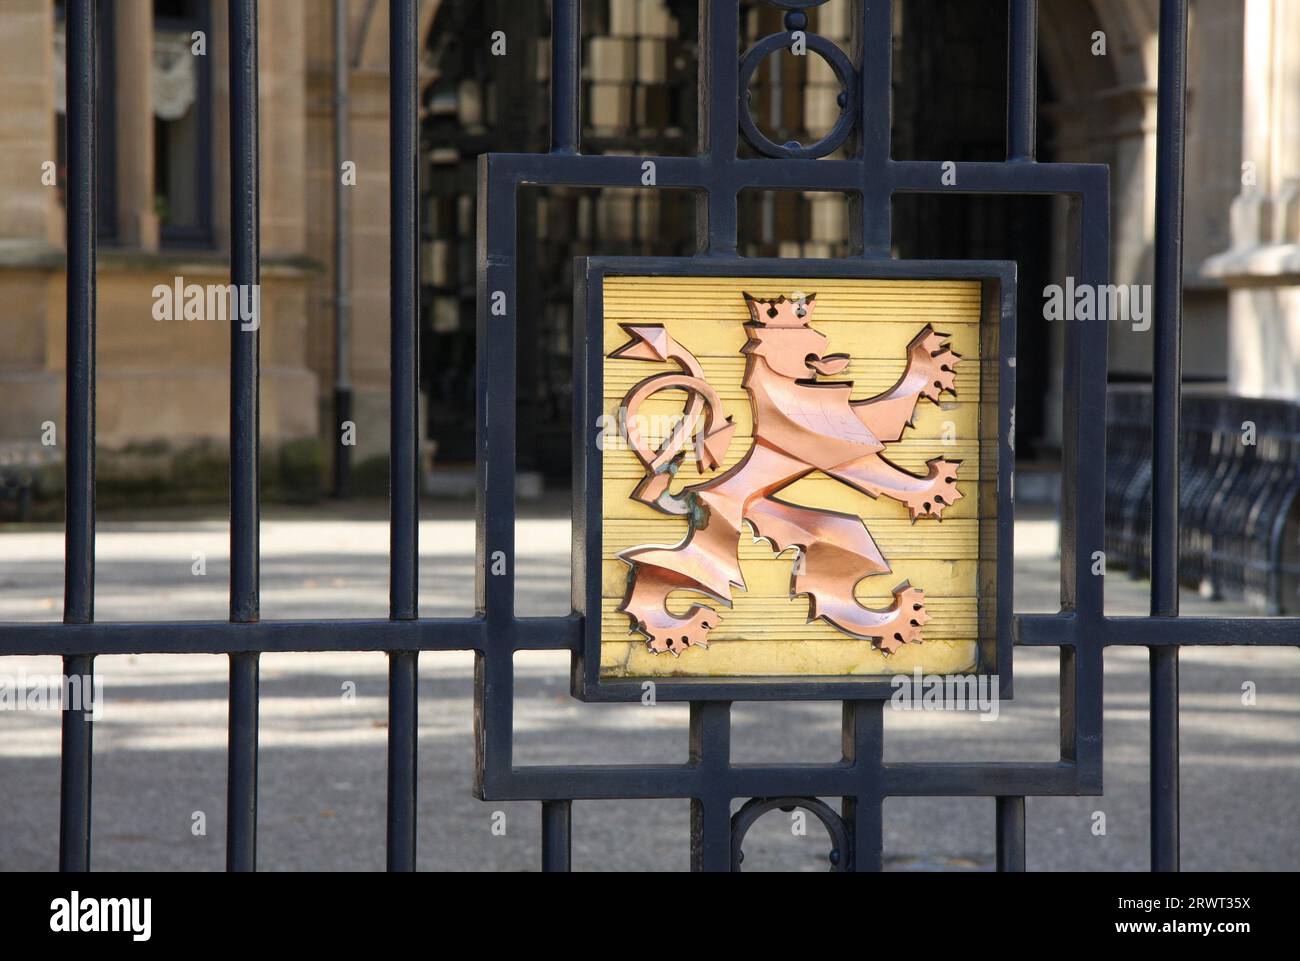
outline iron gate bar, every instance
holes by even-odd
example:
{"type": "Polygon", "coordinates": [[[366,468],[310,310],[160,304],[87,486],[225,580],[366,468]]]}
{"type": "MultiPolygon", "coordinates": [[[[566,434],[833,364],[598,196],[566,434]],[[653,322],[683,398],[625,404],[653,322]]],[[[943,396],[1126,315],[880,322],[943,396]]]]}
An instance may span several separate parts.
{"type": "Polygon", "coordinates": [[[571,816],[572,802],[568,800],[542,801],[542,869],[546,872],[562,872],[571,870],[571,816]]]}
{"type": "MultiPolygon", "coordinates": [[[[67,245],[66,438],[64,623],[91,624],[94,619],[95,517],[96,140],[96,0],[71,0],[66,9],[66,103],[67,183],[66,214],[67,245]]],[[[88,714],[65,707],[62,713],[60,816],[60,870],[89,871],[93,727],[88,714]]],[[[94,668],[94,653],[64,655],[64,676],[90,676],[94,668]]]]}
{"type": "MultiPolygon", "coordinates": [[[[1072,323],[1065,331],[1060,613],[1013,616],[1015,643],[1060,648],[1060,760],[1053,762],[885,763],[882,700],[843,701],[843,760],[816,764],[732,764],[730,757],[730,697],[691,703],[690,761],[677,765],[512,765],[513,655],[520,650],[581,650],[582,624],[577,615],[520,619],[513,614],[515,337],[511,316],[490,320],[488,292],[500,289],[515,310],[515,191],[522,184],[636,187],[643,161],[656,163],[659,185],[698,191],[701,264],[736,253],[736,197],[742,189],[834,190],[849,195],[857,258],[889,257],[889,210],[895,193],[1057,194],[1068,198],[1070,218],[1067,273],[1086,285],[1107,282],[1109,241],[1108,169],[1100,165],[1040,164],[1032,160],[1032,5],[1010,0],[1008,155],[1015,163],[958,163],[958,186],[940,187],[941,161],[894,161],[889,157],[890,0],[861,0],[855,7],[854,53],[859,72],[859,141],[846,160],[738,159],[738,11],[734,0],[701,2],[701,153],[694,158],[579,156],[577,132],[578,4],[555,0],[558,37],[552,154],[484,155],[479,167],[477,614],[472,618],[415,619],[416,490],[399,458],[410,461],[418,434],[409,376],[414,363],[414,236],[397,192],[410,193],[394,150],[394,262],[409,265],[394,274],[392,607],[389,620],[256,621],[256,393],[256,339],[233,340],[232,371],[232,549],[231,622],[94,623],[94,88],[94,1],[68,3],[68,305],[65,623],[0,624],[0,655],[61,654],[67,673],[89,672],[96,653],[219,653],[232,655],[229,866],[254,866],[256,793],[257,655],[265,651],[386,651],[390,661],[389,867],[413,863],[416,651],[475,651],[476,792],[479,797],[542,802],[544,867],[568,868],[573,799],[690,798],[693,811],[693,865],[726,870],[732,798],[839,796],[859,871],[881,868],[881,813],[885,796],[997,797],[998,864],[1021,865],[1025,797],[1101,792],[1102,654],[1106,646],[1147,646],[1153,653],[1153,801],[1153,868],[1177,867],[1177,796],[1160,779],[1176,769],[1176,648],[1188,645],[1296,645],[1300,618],[1178,618],[1176,606],[1176,499],[1152,508],[1161,533],[1153,543],[1153,617],[1105,617],[1102,578],[1090,575],[1091,553],[1103,546],[1104,430],[1106,327],[1072,323]],[[504,575],[487,575],[495,551],[507,558],[504,575]]],[[[1178,292],[1181,204],[1170,184],[1181,176],[1186,0],[1162,0],[1161,15],[1157,333],[1155,459],[1177,484],[1178,292]]],[[[232,279],[257,276],[255,0],[231,4],[232,158],[232,261],[232,279]]],[[[79,871],[89,867],[91,724],[74,711],[63,713],[60,868],[79,871]]],[[[389,0],[406,82],[392,81],[393,143],[414,143],[413,0],[389,0]]],[[[751,699],[784,699],[800,692],[778,685],[751,699]]]]}
{"type": "MultiPolygon", "coordinates": [[[[853,33],[853,51],[860,76],[858,101],[860,113],[858,124],[861,157],[855,185],[858,189],[850,193],[850,244],[865,257],[888,258],[891,254],[892,230],[892,205],[890,193],[877,188],[889,180],[892,103],[892,6],[889,0],[866,0],[856,14],[860,19],[853,33]]],[[[857,858],[855,864],[871,863],[857,858]]]]}
{"type": "MultiPolygon", "coordinates": [[[[731,753],[731,701],[691,701],[689,711],[688,741],[690,764],[698,778],[697,785],[690,798],[690,826],[691,866],[694,871],[722,872],[731,870],[731,802],[733,795],[727,782],[731,753]]],[[[786,793],[778,791],[762,791],[757,793],[786,793]]],[[[806,788],[798,793],[807,794],[806,788]]]]}
{"type": "MultiPolygon", "coordinates": [[[[654,161],[658,188],[679,188],[711,193],[762,189],[837,192],[852,194],[930,193],[952,195],[989,193],[1060,195],[1082,198],[1107,189],[1110,174],[1106,165],[1071,163],[1017,163],[974,161],[958,163],[959,182],[952,186],[942,186],[943,161],[890,160],[881,167],[880,175],[864,185],[862,161],[823,159],[761,159],[739,158],[728,165],[706,157],[537,154],[482,154],[479,166],[488,161],[491,176],[518,185],[641,187],[642,163],[654,161]]],[[[1102,216],[1086,226],[1106,232],[1107,216],[1102,216]]],[[[705,251],[705,256],[735,256],[735,249],[705,251]]],[[[884,255],[861,250],[854,256],[887,259],[884,255]]]]}
{"type": "Polygon", "coordinates": [[[880,871],[883,866],[883,810],[884,796],[881,778],[877,776],[883,765],[883,713],[878,702],[851,700],[842,703],[841,738],[843,763],[855,769],[852,793],[842,796],[841,815],[847,826],[853,847],[852,860],[855,871],[880,871]]]}
{"type": "MultiPolygon", "coordinates": [[[[1300,619],[1293,617],[1243,617],[1239,618],[1122,616],[1112,615],[1105,618],[1098,632],[1089,632],[1089,642],[1109,646],[1184,647],[1247,646],[1276,646],[1295,647],[1300,636],[1300,619]]],[[[1014,619],[1017,646],[1059,646],[1062,642],[1062,630],[1072,638],[1079,632],[1073,614],[1017,614],[1014,619]]]]}
{"type": "MultiPolygon", "coordinates": [[[[230,631],[228,621],[174,621],[66,623],[50,622],[7,623],[0,625],[0,657],[58,655],[287,653],[306,652],[474,651],[486,648],[485,623],[481,618],[445,618],[400,622],[382,619],[306,620],[261,621],[230,631]]],[[[1089,643],[1105,646],[1187,647],[1258,646],[1296,647],[1300,629],[1296,617],[1213,618],[1209,617],[1163,618],[1111,615],[1088,633],[1089,643]]],[[[575,615],[515,619],[516,651],[574,650],[580,642],[580,621],[575,615]]],[[[1078,629],[1074,614],[1014,614],[1013,629],[1017,646],[1050,647],[1074,644],[1078,629]]]]}
{"type": "MultiPolygon", "coordinates": [[[[874,766],[860,754],[856,758],[836,762],[720,765],[712,758],[707,766],[693,760],[682,764],[641,765],[533,765],[515,768],[494,778],[488,800],[521,801],[690,798],[710,791],[712,776],[722,776],[735,798],[778,794],[841,797],[850,796],[870,778],[870,786],[883,797],[1036,795],[1059,796],[1099,793],[1094,785],[1081,779],[1078,765],[1068,761],[1012,762],[892,762],[874,766]]],[[[880,713],[881,701],[870,701],[866,713],[880,713]]],[[[720,701],[691,701],[691,705],[729,703],[720,701]]]]}
{"type": "MultiPolygon", "coordinates": [[[[1187,33],[1187,0],[1161,0],[1159,19],[1156,168],[1153,387],[1153,451],[1151,557],[1151,615],[1177,618],[1179,611],[1179,463],[1181,388],[1181,336],[1186,53],[1187,33]]],[[[1179,867],[1179,653],[1178,646],[1150,648],[1150,739],[1151,859],[1153,871],[1176,871],[1179,867]]]]}
{"type": "Polygon", "coordinates": [[[996,837],[997,869],[1001,872],[1023,872],[1025,868],[1025,798],[1021,796],[998,796],[996,800],[996,837]]]}
{"type": "MultiPolygon", "coordinates": [[[[700,170],[702,186],[713,187],[710,173],[725,171],[733,162],[738,149],[739,63],[737,45],[740,37],[739,4],[702,1],[699,5],[699,30],[698,147],[700,156],[694,165],[700,170]]],[[[736,253],[738,191],[707,189],[703,201],[697,200],[697,247],[703,255],[730,256],[736,253]]],[[[616,177],[616,168],[611,165],[599,172],[610,178],[616,177]]],[[[562,3],[577,7],[577,0],[553,0],[553,4],[562,3]]],[[[629,158],[639,172],[641,168],[637,158],[629,158]]],[[[661,183],[663,167],[656,161],[661,183]]],[[[639,176],[627,182],[639,184],[639,176]]]]}
{"type": "MultiPolygon", "coordinates": [[[[242,322],[241,311],[231,311],[230,492],[230,621],[236,624],[257,622],[260,616],[259,523],[260,517],[259,358],[260,298],[247,293],[260,284],[260,201],[258,107],[258,0],[229,0],[230,59],[231,278],[241,305],[246,297],[257,313],[251,330],[242,322]]],[[[256,847],[259,694],[259,652],[230,653],[228,756],[227,867],[232,871],[255,871],[256,847]]]]}
{"type": "MultiPolygon", "coordinates": [[[[65,655],[104,654],[208,654],[339,651],[474,651],[486,647],[486,624],[481,618],[445,618],[397,621],[389,619],[303,620],[263,621],[242,625],[234,632],[226,621],[178,621],[118,622],[87,624],[27,623],[0,625],[0,656],[44,656],[54,651],[65,655]]],[[[579,642],[581,622],[575,615],[516,619],[517,650],[573,650],[579,642]]]]}
{"type": "Polygon", "coordinates": [[[581,60],[581,27],[578,4],[574,2],[559,2],[553,4],[551,32],[551,74],[553,91],[551,109],[551,153],[577,153],[580,135],[579,125],[581,90],[579,68],[581,60]]]}
{"type": "Polygon", "coordinates": [[[1008,74],[1007,161],[1034,161],[1036,152],[1038,0],[1011,0],[1008,37],[1008,74]]]}
{"type": "MultiPolygon", "coordinates": [[[[418,401],[418,313],[419,309],[418,216],[419,177],[417,0],[390,0],[390,294],[391,298],[390,463],[390,618],[395,621],[415,621],[418,617],[419,452],[418,401]]],[[[418,724],[418,651],[408,650],[389,654],[389,684],[387,862],[390,871],[415,871],[416,861],[417,728],[418,724]]]]}

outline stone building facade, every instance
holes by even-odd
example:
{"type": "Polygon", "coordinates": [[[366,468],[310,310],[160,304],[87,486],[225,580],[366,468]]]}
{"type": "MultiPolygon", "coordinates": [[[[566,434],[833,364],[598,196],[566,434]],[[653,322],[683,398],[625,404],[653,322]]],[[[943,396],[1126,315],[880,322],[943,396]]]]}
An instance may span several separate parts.
{"type": "MultiPolygon", "coordinates": [[[[158,285],[228,283],[229,197],[225,0],[108,0],[102,36],[101,198],[98,297],[98,418],[101,483],[161,487],[203,479],[223,491],[228,409],[228,331],[221,322],[153,319],[158,285]]],[[[1186,374],[1243,393],[1300,397],[1300,0],[1192,0],[1189,59],[1185,336],[1186,374]]],[[[270,476],[292,485],[324,469],[334,445],[334,192],[333,5],[325,0],[275,0],[261,4],[262,436],[270,476]]],[[[423,0],[420,9],[426,207],[422,336],[426,428],[443,461],[459,459],[472,426],[474,157],[483,150],[539,149],[544,145],[548,8],[544,0],[423,0]],[[507,37],[507,55],[494,58],[488,48],[497,29],[507,37]]],[[[61,1],[6,0],[0,45],[0,442],[35,442],[47,422],[62,423],[64,334],[63,218],[58,177],[60,142],[61,1]]],[[[1040,160],[1106,162],[1112,168],[1112,280],[1149,284],[1152,275],[1157,0],[1042,0],[1040,18],[1040,160]]],[[[387,3],[348,0],[348,151],[357,173],[349,192],[350,351],[356,465],[383,464],[388,441],[388,210],[387,3]]],[[[584,251],[688,253],[693,249],[691,197],[545,190],[526,202],[520,219],[536,236],[537,303],[521,318],[536,349],[520,364],[523,444],[541,437],[531,459],[546,472],[545,450],[566,438],[567,262],[584,251]]],[[[694,150],[694,0],[587,0],[584,7],[585,150],[681,153],[694,150]]],[[[1001,7],[896,0],[895,141],[921,151],[950,150],[954,160],[1000,159],[1005,36],[1001,7]]],[[[1030,233],[1013,215],[921,207],[894,211],[900,255],[937,254],[940,236],[958,256],[1017,255],[1016,242],[1033,236],[1040,260],[1027,275],[1033,283],[1063,280],[1062,210],[1048,208],[1030,233]]],[[[740,198],[744,252],[831,257],[849,249],[844,197],[794,194],[740,198]]],[[[833,79],[819,59],[759,78],[758,103],[774,128],[796,135],[834,120],[833,79]]],[[[1059,356],[1063,327],[1037,324],[1038,290],[1022,291],[1022,356],[1040,354],[1044,371],[1036,438],[1048,457],[1059,432],[1059,356]]],[[[1149,377],[1152,335],[1116,319],[1110,337],[1112,375],[1138,381],[1149,377]]],[[[812,11],[812,29],[847,43],[849,0],[835,0],[812,11]]],[[[775,30],[780,14],[757,0],[743,0],[753,37],[775,30]]]]}
{"type": "MultiPolygon", "coordinates": [[[[100,30],[101,97],[113,112],[100,115],[101,180],[97,347],[97,422],[102,478],[108,485],[165,482],[176,456],[200,469],[206,458],[221,462],[228,429],[229,334],[226,325],[213,320],[155,321],[153,307],[158,286],[229,284],[229,180],[227,168],[227,72],[224,3],[155,5],[148,0],[115,0],[100,30]],[[172,130],[155,110],[160,42],[176,33],[163,27],[162,12],[173,14],[185,33],[205,34],[204,54],[190,55],[189,93],[180,95],[192,129],[172,130]],[[163,183],[155,165],[164,161],[159,139],[169,140],[172,184],[163,183]],[[180,202],[167,210],[169,195],[180,202]]],[[[46,421],[62,422],[65,296],[61,168],[55,183],[42,175],[51,161],[60,169],[62,25],[59,7],[47,0],[17,0],[7,5],[0,31],[0,86],[5,91],[0,208],[0,297],[4,305],[4,347],[0,370],[0,438],[19,441],[35,439],[46,421]]],[[[308,199],[301,180],[307,154],[306,38],[302,29],[306,4],[291,0],[262,6],[262,251],[262,341],[263,439],[273,459],[289,443],[318,435],[317,377],[308,364],[312,292],[321,270],[308,245],[308,199]]]]}

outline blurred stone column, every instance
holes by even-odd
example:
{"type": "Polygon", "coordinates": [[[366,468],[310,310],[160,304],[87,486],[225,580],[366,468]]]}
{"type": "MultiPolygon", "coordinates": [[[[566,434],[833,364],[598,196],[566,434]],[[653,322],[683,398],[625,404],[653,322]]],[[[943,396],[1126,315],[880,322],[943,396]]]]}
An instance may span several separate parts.
{"type": "Polygon", "coordinates": [[[1245,0],[1242,191],[1232,206],[1232,242],[1229,250],[1207,259],[1200,270],[1205,276],[1221,278],[1229,288],[1229,389],[1238,395],[1300,399],[1300,81],[1300,5],[1292,0],[1245,0]]]}
{"type": "Polygon", "coordinates": [[[0,87],[4,92],[3,148],[0,152],[0,240],[12,247],[20,245],[43,249],[63,243],[62,213],[49,164],[57,165],[55,133],[54,42],[54,17],[46,0],[13,0],[5,5],[0,33],[0,87]]]}
{"type": "Polygon", "coordinates": [[[153,58],[153,0],[116,0],[113,6],[116,80],[116,126],[118,225],[119,239],[124,246],[155,251],[159,245],[159,219],[155,210],[154,129],[152,90],[153,58]]]}
{"type": "Polygon", "coordinates": [[[61,420],[63,407],[62,334],[64,327],[62,283],[60,273],[64,226],[57,182],[55,22],[49,0],[7,0],[0,15],[0,88],[3,92],[3,126],[0,130],[0,302],[5,306],[0,324],[0,440],[38,444],[44,420],[61,420]]]}

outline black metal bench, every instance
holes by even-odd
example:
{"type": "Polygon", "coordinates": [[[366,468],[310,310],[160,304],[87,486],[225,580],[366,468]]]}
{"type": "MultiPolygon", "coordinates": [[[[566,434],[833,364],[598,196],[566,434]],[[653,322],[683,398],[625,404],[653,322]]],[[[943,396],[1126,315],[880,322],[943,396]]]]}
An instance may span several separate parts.
{"type": "MultiPolygon", "coordinates": [[[[1180,518],[1180,581],[1215,598],[1246,598],[1273,615],[1300,612],[1300,404],[1283,400],[1238,397],[1188,388],[1183,395],[1180,518]]],[[[1134,578],[1150,574],[1151,446],[1151,393],[1145,387],[1111,387],[1107,410],[1106,550],[1108,565],[1126,568],[1134,578]]]]}

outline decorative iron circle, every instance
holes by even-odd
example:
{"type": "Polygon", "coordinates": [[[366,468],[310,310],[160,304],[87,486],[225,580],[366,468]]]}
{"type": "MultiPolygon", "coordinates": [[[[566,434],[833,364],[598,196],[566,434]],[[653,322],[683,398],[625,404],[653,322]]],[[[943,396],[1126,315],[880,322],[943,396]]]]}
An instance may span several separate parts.
{"type": "Polygon", "coordinates": [[[857,73],[846,54],[830,40],[818,34],[804,32],[804,41],[808,49],[817,53],[830,65],[842,89],[839,96],[840,114],[832,129],[822,138],[806,146],[793,141],[783,145],[777,144],[761,132],[752,116],[749,84],[758,65],[768,56],[778,50],[788,48],[794,43],[793,31],[772,34],[760,40],[743,55],[740,66],[738,115],[741,129],[747,141],[757,150],[770,157],[789,159],[816,159],[830,154],[844,143],[854,126],[857,96],[857,73]]]}
{"type": "Polygon", "coordinates": [[[788,812],[800,807],[814,814],[825,827],[832,842],[832,848],[828,856],[831,872],[849,872],[852,868],[852,845],[850,833],[847,826],[839,814],[819,799],[799,797],[760,797],[749,799],[731,818],[731,869],[735,872],[741,872],[744,857],[742,847],[745,836],[754,823],[767,813],[778,808],[788,812]]]}

